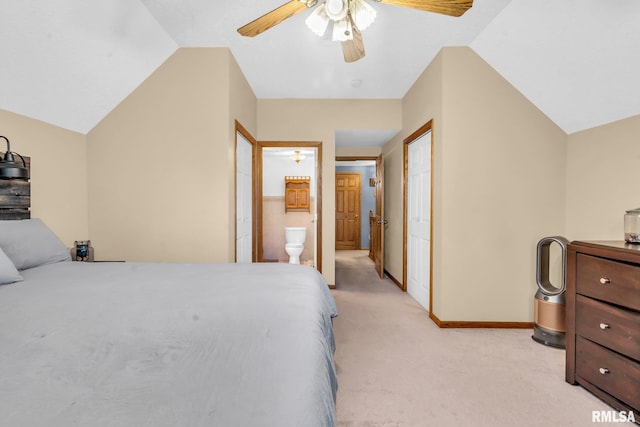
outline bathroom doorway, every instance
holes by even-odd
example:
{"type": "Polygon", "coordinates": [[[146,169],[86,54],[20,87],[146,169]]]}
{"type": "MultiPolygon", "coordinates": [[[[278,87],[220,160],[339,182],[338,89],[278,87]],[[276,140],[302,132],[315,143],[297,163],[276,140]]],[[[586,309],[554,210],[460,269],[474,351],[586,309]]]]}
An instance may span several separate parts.
{"type": "Polygon", "coordinates": [[[307,227],[303,251],[300,257],[300,263],[312,265],[321,273],[322,263],[321,249],[322,245],[321,223],[322,201],[321,173],[322,167],[322,144],[318,142],[280,142],[258,141],[256,178],[257,186],[256,225],[257,249],[257,262],[288,262],[289,256],[285,250],[285,227],[307,227]],[[301,193],[309,198],[309,202],[291,210],[289,198],[285,196],[285,181],[309,181],[308,193],[301,193]]]}

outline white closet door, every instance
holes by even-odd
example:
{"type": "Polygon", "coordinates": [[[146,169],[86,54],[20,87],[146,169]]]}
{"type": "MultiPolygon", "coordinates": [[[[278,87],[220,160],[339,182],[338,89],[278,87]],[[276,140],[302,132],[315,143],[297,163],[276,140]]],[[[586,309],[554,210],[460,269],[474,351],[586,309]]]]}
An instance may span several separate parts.
{"type": "Polygon", "coordinates": [[[431,175],[431,130],[409,144],[408,149],[408,164],[407,237],[407,292],[428,310],[429,309],[430,279],[430,233],[431,187],[430,183],[431,175]]]}
{"type": "Polygon", "coordinates": [[[238,131],[237,136],[236,159],[236,263],[252,263],[252,258],[252,184],[253,180],[252,173],[252,144],[238,131]]]}

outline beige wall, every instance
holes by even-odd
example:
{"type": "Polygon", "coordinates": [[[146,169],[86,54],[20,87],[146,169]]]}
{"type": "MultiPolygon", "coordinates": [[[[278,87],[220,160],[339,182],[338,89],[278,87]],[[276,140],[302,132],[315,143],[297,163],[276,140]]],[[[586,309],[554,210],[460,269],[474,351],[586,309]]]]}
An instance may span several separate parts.
{"type": "Polygon", "coordinates": [[[640,208],[640,193],[637,186],[640,181],[640,116],[636,116],[568,136],[567,192],[566,209],[566,234],[572,240],[624,240],[624,231],[623,217],[626,210],[640,208]]]}
{"type": "Polygon", "coordinates": [[[336,147],[336,156],[339,157],[343,156],[346,157],[378,157],[382,152],[381,147],[336,147]]]}
{"type": "Polygon", "coordinates": [[[559,234],[572,239],[622,239],[623,211],[640,206],[637,196],[637,165],[640,160],[640,115],[567,136],[469,48],[444,48],[401,100],[257,100],[228,48],[179,50],[86,136],[0,109],[1,133],[11,139],[13,150],[32,158],[32,216],[42,218],[70,247],[74,240],[91,238],[99,259],[192,262],[225,262],[233,260],[234,184],[234,118],[260,140],[323,141],[323,273],[328,283],[335,283],[335,218],[334,177],[336,156],[385,154],[386,268],[396,279],[402,279],[402,207],[403,139],[433,118],[434,158],[433,312],[443,321],[531,321],[535,283],[535,245],[541,237],[559,234]],[[400,134],[382,148],[335,149],[335,129],[383,129],[402,128],[400,134]]]}
{"type": "MultiPolygon", "coordinates": [[[[67,246],[72,247],[74,240],[83,240],[89,237],[87,213],[86,147],[84,135],[57,127],[37,120],[6,111],[0,110],[1,135],[6,136],[11,142],[11,150],[31,158],[31,206],[32,218],[40,218],[56,233],[67,246]]],[[[0,140],[0,152],[6,151],[5,140],[0,140]]]]}
{"type": "MultiPolygon", "coordinates": [[[[445,48],[436,58],[404,99],[405,126],[401,137],[405,137],[429,120],[433,119],[434,150],[433,241],[433,312],[441,321],[531,321],[533,317],[533,296],[535,292],[535,247],[541,237],[564,233],[564,192],[566,153],[566,135],[469,48],[445,48]]],[[[384,147],[388,160],[386,184],[397,189],[388,192],[385,206],[401,206],[401,142],[396,140],[384,147]]],[[[393,276],[402,274],[401,252],[386,248],[393,276]]],[[[389,245],[399,246],[401,229],[388,227],[389,245]]]]}
{"type": "Polygon", "coordinates": [[[533,321],[533,296],[535,292],[535,248],[541,237],[564,234],[565,192],[566,134],[550,120],[469,48],[452,48],[444,51],[444,120],[442,202],[442,282],[434,284],[443,294],[434,309],[443,319],[494,321],[533,321]]]}
{"type": "Polygon", "coordinates": [[[229,262],[234,260],[234,138],[233,115],[245,112],[239,118],[246,128],[255,131],[256,101],[244,78],[235,75],[239,70],[228,49],[223,48],[180,49],[91,131],[88,136],[89,228],[97,258],[137,261],[199,262],[229,262]]]}
{"type": "Polygon", "coordinates": [[[231,201],[228,205],[228,222],[229,226],[228,247],[228,262],[235,262],[236,258],[236,247],[235,234],[236,212],[235,166],[236,160],[235,154],[236,146],[235,142],[236,134],[235,120],[239,122],[251,136],[255,138],[257,131],[257,100],[254,93],[230,50],[228,54],[229,76],[229,91],[228,95],[229,105],[229,114],[228,129],[229,141],[227,154],[227,167],[228,191],[231,196],[231,201]]]}
{"type": "Polygon", "coordinates": [[[258,139],[264,141],[322,141],[322,147],[322,273],[328,284],[335,284],[335,159],[336,154],[335,143],[335,130],[340,129],[392,129],[401,127],[402,113],[401,100],[333,100],[259,99],[258,104],[258,139]]]}
{"type": "MultiPolygon", "coordinates": [[[[398,281],[403,281],[403,252],[404,248],[403,233],[403,198],[404,186],[403,177],[404,171],[403,140],[427,122],[433,119],[434,158],[441,158],[442,134],[440,125],[442,114],[442,84],[443,62],[441,54],[436,56],[427,68],[415,82],[402,100],[402,130],[395,138],[383,147],[384,161],[384,178],[385,192],[384,215],[388,222],[385,228],[385,269],[398,281]]],[[[434,183],[441,181],[441,169],[435,167],[434,183]]],[[[439,229],[434,229],[434,245],[441,242],[439,229]]],[[[434,250],[434,264],[440,264],[440,251],[434,250]]],[[[434,222],[440,217],[439,210],[440,205],[436,205],[437,211],[434,211],[434,222]]],[[[434,197],[440,193],[440,185],[434,187],[434,197]]],[[[439,269],[433,274],[440,274],[439,269]]]]}

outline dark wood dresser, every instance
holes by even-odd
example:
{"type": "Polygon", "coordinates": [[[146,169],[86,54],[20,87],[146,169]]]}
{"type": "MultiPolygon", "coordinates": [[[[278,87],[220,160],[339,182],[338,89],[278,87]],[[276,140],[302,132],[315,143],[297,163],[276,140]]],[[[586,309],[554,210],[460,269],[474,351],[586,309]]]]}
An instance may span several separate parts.
{"type": "Polygon", "coordinates": [[[579,384],[614,408],[621,411],[634,411],[636,420],[640,420],[640,245],[627,244],[623,241],[606,241],[590,242],[574,241],[568,246],[567,253],[566,336],[566,381],[572,384],[579,384]]]}

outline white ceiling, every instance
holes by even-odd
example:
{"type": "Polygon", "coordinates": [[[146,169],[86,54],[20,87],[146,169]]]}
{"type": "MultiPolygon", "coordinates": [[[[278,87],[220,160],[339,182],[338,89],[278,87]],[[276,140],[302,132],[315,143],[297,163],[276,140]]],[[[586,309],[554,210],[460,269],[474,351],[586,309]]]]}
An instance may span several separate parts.
{"type": "MultiPolygon", "coordinates": [[[[475,0],[472,8],[460,19],[369,1],[378,13],[375,23],[363,32],[367,56],[351,65],[343,62],[340,44],[316,36],[304,26],[308,10],[253,38],[241,37],[235,29],[282,4],[287,0],[112,0],[105,2],[74,0],[0,0],[1,13],[6,18],[0,26],[0,108],[83,133],[91,129],[179,47],[206,46],[229,46],[258,98],[402,98],[423,70],[443,46],[469,45],[568,134],[640,113],[640,54],[640,0],[475,0]]],[[[335,135],[341,146],[380,136],[341,129],[335,135]],[[343,135],[351,135],[353,141],[340,142],[343,135]]],[[[398,130],[381,131],[384,137],[398,130]]]]}
{"type": "Polygon", "coordinates": [[[178,48],[177,44],[139,1],[125,0],[93,1],[71,0],[19,0],[0,0],[3,19],[0,28],[0,108],[18,113],[82,133],[88,132],[178,48]]]}
{"type": "Polygon", "coordinates": [[[638,0],[515,0],[469,45],[568,134],[617,120],[640,114],[640,4],[638,0]]]}

